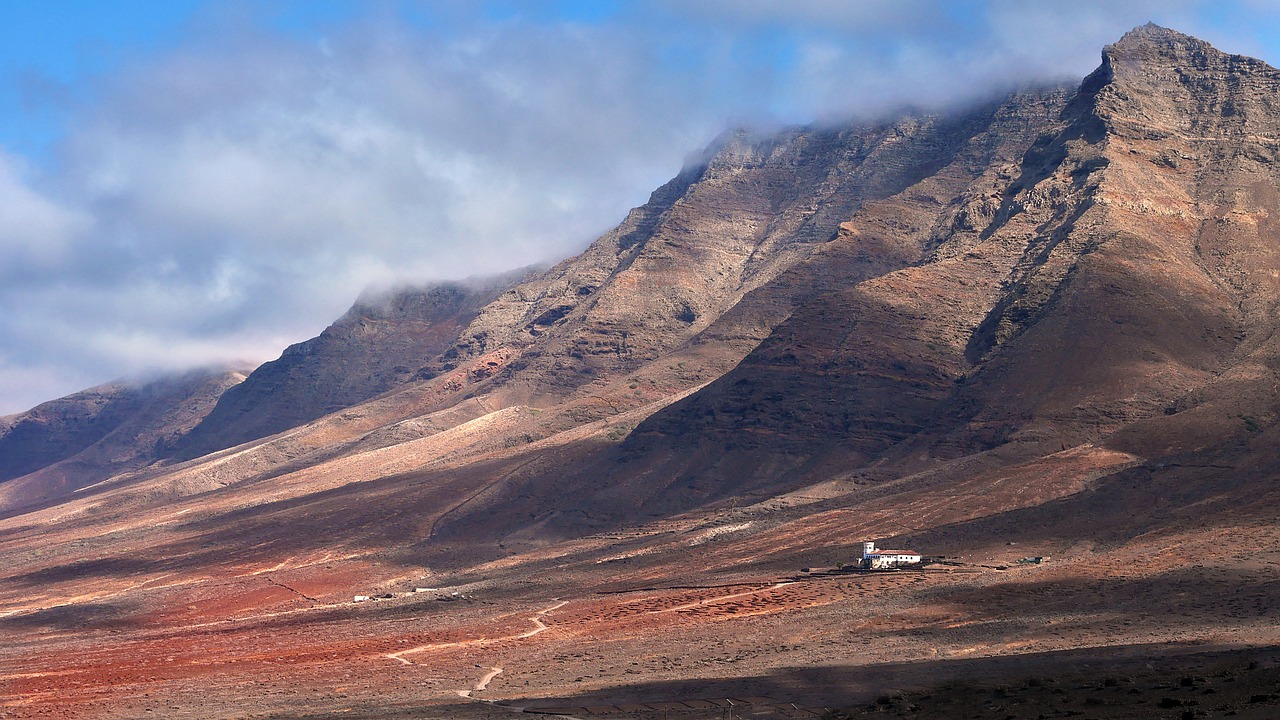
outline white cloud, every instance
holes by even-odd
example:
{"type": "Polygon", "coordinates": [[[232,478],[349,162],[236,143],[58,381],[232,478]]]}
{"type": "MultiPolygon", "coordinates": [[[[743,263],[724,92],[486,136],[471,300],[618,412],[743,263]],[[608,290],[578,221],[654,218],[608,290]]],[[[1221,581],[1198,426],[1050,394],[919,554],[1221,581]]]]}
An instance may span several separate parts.
{"type": "Polygon", "coordinates": [[[58,266],[66,261],[76,237],[82,236],[90,225],[90,219],[83,213],[61,204],[32,188],[29,184],[26,165],[19,159],[0,154],[0,280],[7,284],[21,284],[25,276],[58,266]]]}

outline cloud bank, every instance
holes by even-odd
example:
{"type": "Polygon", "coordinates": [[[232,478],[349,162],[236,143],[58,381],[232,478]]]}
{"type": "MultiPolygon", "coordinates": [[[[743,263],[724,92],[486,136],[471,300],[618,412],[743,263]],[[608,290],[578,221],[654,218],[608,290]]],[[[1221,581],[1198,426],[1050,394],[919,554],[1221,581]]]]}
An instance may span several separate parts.
{"type": "Polygon", "coordinates": [[[62,138],[46,164],[0,153],[0,384],[0,415],[122,375],[238,361],[261,362],[324,328],[367,287],[491,273],[575,253],[678,170],[683,160],[732,123],[809,121],[872,116],[906,104],[928,107],[959,103],[1017,84],[1083,75],[1096,65],[1100,47],[1148,18],[1215,39],[1222,31],[1195,2],[886,2],[718,0],[657,1],[608,5],[610,11],[584,20],[568,10],[530,16],[521,4],[472,10],[469,3],[425,3],[406,13],[380,4],[354,20],[291,33],[272,29],[247,10],[206,18],[176,46],[140,57],[68,95],[83,99],[68,112],[62,138]]]}

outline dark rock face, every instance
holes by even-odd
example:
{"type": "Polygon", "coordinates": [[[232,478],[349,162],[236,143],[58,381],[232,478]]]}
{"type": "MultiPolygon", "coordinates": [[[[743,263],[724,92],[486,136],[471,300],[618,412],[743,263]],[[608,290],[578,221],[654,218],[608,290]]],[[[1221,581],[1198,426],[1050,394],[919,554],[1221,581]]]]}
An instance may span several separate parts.
{"type": "Polygon", "coordinates": [[[0,481],[10,480],[72,456],[97,442],[115,429],[142,406],[143,402],[136,390],[122,383],[113,383],[84,391],[39,405],[31,410],[11,417],[0,440],[0,481]]]}

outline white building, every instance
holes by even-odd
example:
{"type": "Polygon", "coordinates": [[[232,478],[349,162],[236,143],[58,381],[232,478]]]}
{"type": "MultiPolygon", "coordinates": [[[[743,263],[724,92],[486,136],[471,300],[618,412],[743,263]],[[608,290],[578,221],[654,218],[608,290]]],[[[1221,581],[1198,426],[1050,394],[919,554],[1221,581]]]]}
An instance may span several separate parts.
{"type": "Polygon", "coordinates": [[[919,563],[923,557],[916,551],[902,550],[876,549],[874,541],[866,541],[862,543],[860,564],[863,568],[880,569],[919,563]]]}

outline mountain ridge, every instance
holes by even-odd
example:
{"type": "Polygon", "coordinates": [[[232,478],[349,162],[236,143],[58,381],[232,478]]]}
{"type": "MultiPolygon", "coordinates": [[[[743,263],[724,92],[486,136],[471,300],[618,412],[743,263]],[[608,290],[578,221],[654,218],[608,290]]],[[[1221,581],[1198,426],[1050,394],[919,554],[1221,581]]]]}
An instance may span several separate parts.
{"type": "Polygon", "coordinates": [[[10,416],[0,428],[0,512],[52,500],[114,476],[138,470],[155,462],[157,451],[190,431],[212,408],[221,395],[248,377],[248,368],[224,370],[200,370],[142,381],[119,380],[40,405],[29,411],[10,416]]]}
{"type": "Polygon", "coordinates": [[[538,272],[533,268],[522,268],[491,277],[394,290],[359,298],[350,310],[315,338],[287,347],[279,359],[261,365],[238,388],[230,389],[199,424],[162,453],[162,457],[190,459],[281,432],[375,397],[418,376],[425,360],[441,353],[479,310],[507,288],[538,272]]]}

